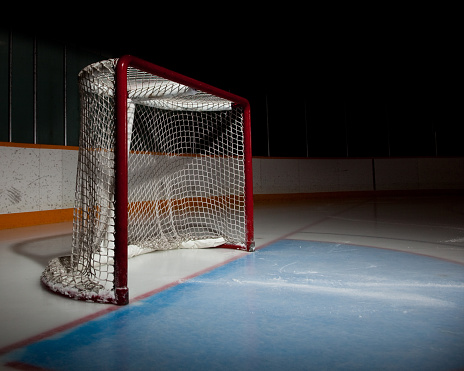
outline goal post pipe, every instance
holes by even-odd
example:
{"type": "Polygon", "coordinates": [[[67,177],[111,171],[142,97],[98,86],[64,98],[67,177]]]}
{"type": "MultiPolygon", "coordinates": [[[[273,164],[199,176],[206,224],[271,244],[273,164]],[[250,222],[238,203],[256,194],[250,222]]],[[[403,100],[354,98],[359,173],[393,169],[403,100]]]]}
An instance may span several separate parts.
{"type": "MultiPolygon", "coordinates": [[[[246,251],[254,251],[253,199],[251,135],[251,121],[250,106],[248,100],[236,95],[186,76],[180,74],[130,55],[126,55],[118,59],[115,71],[115,140],[116,144],[115,149],[115,251],[114,261],[115,275],[114,287],[116,304],[125,306],[129,301],[127,277],[128,255],[127,247],[128,243],[128,165],[128,109],[127,104],[128,98],[127,75],[128,68],[132,67],[190,87],[197,90],[228,100],[243,108],[243,129],[245,173],[245,198],[246,236],[246,251]]],[[[233,247],[225,245],[223,247],[233,247]]]]}
{"type": "Polygon", "coordinates": [[[129,300],[127,281],[128,255],[127,247],[128,237],[127,225],[128,221],[128,168],[127,170],[128,158],[127,127],[127,72],[130,62],[122,58],[117,63],[115,74],[115,129],[116,133],[115,138],[115,224],[115,253],[114,262],[115,276],[114,287],[116,304],[121,305],[127,304],[129,300]]]}

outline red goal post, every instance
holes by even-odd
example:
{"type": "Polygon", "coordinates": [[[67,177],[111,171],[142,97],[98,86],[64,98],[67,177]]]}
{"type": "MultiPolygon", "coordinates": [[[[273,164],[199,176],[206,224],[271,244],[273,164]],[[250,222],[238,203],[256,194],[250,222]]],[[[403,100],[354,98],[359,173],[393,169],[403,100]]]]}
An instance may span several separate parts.
{"type": "MultiPolygon", "coordinates": [[[[206,242],[216,239],[212,247],[226,247],[254,251],[252,163],[250,116],[250,105],[246,99],[130,55],[126,55],[113,62],[114,71],[105,78],[105,82],[111,85],[106,95],[111,96],[110,103],[103,104],[103,108],[114,113],[114,148],[87,144],[81,137],[74,221],[73,251],[70,257],[53,259],[42,275],[42,282],[51,290],[75,299],[124,305],[129,302],[127,275],[128,267],[128,245],[136,243],[129,239],[142,240],[140,236],[134,237],[138,232],[129,231],[129,225],[134,225],[138,222],[129,220],[132,214],[144,214],[146,224],[150,224],[149,228],[162,230],[142,233],[150,239],[162,236],[165,245],[159,247],[152,241],[142,248],[143,252],[186,246],[197,238],[201,239],[199,230],[203,228],[206,242]],[[131,88],[148,76],[155,76],[157,83],[166,81],[187,88],[183,98],[187,103],[164,101],[139,89],[137,97],[143,97],[143,106],[169,116],[173,120],[166,131],[182,131],[183,119],[192,121],[184,127],[199,126],[193,134],[200,150],[189,149],[168,154],[152,145],[153,150],[131,148],[132,125],[142,116],[136,109],[130,96],[131,88]],[[170,163],[182,177],[172,190],[164,191],[173,179],[163,180],[161,195],[129,202],[129,154],[131,158],[147,156],[157,158],[153,161],[164,166],[166,161],[170,163]],[[97,170],[110,179],[104,187],[110,189],[108,199],[102,202],[94,195],[99,204],[89,206],[90,200],[77,201],[79,191],[86,196],[95,186],[80,185],[79,174],[96,165],[85,163],[84,156],[81,152],[105,152],[108,168],[97,170]],[[189,108],[175,107],[172,112],[169,106],[182,104],[186,107],[196,107],[197,103],[189,102],[198,99],[220,103],[209,123],[207,118],[195,118],[189,108]],[[101,232],[92,232],[87,236],[81,237],[90,227],[97,224],[105,224],[101,232]],[[238,218],[239,231],[230,231],[234,224],[228,222],[227,217],[238,218]],[[229,149],[221,151],[220,145],[229,146],[231,142],[240,149],[232,153],[229,149]],[[227,105],[229,110],[237,110],[233,118],[222,111],[221,104],[227,105]],[[224,163],[231,163],[233,168],[239,162],[239,170],[229,171],[224,163]],[[224,232],[214,226],[216,216],[223,218],[216,223],[224,226],[224,232]],[[112,251],[106,258],[101,258],[101,250],[112,251]],[[177,186],[187,188],[190,193],[179,193],[177,186]],[[240,178],[240,185],[231,185],[234,177],[240,178]],[[208,227],[198,226],[200,219],[207,221],[208,227]],[[104,279],[99,267],[108,264],[112,266],[103,270],[104,279]],[[108,289],[102,281],[111,283],[114,287],[108,289]],[[159,160],[163,155],[170,155],[169,160],[159,160]],[[204,167],[215,165],[219,168],[211,170],[204,167]],[[234,125],[233,132],[228,129],[229,122],[234,125]],[[172,198],[162,199],[166,191],[172,198]],[[218,180],[224,173],[224,185],[218,180]],[[153,220],[162,216],[166,221],[153,220]],[[157,108],[161,101],[166,107],[157,108]],[[226,138],[225,131],[233,133],[226,138]],[[207,148],[216,148],[210,153],[207,148]],[[102,210],[108,204],[108,211],[102,210]],[[173,246],[167,246],[171,240],[173,246]],[[212,188],[206,189],[210,183],[212,188]]],[[[93,89],[92,96],[99,95],[99,88],[81,86],[81,94],[93,89]]],[[[173,143],[184,140],[195,142],[182,132],[180,138],[170,139],[173,143]]],[[[158,188],[156,180],[150,178],[148,189],[158,188]]],[[[136,184],[140,173],[149,167],[144,164],[134,177],[136,184]]],[[[84,111],[82,121],[85,126],[86,115],[84,111]]],[[[149,127],[150,132],[156,130],[149,127]]]]}

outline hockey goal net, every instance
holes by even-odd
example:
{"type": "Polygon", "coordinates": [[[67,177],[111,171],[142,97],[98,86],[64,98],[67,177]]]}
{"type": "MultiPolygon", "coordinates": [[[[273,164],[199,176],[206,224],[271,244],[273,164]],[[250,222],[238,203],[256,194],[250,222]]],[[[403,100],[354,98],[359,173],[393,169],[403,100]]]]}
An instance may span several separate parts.
{"type": "Polygon", "coordinates": [[[252,251],[254,247],[250,127],[249,101],[237,96],[131,56],[125,56],[118,59],[103,61],[84,68],[79,75],[81,107],[81,126],[71,255],[53,259],[40,277],[45,286],[55,292],[77,299],[107,303],[128,304],[127,271],[127,258],[157,250],[222,246],[252,251]]]}

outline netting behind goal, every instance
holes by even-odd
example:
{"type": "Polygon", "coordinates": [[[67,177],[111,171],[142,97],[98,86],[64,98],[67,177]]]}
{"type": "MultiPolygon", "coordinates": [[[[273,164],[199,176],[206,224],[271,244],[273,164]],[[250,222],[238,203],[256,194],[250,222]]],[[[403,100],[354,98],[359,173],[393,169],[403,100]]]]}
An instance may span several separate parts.
{"type": "Polygon", "coordinates": [[[223,246],[253,250],[251,179],[251,156],[249,136],[249,108],[245,100],[163,69],[157,76],[155,66],[131,57],[126,57],[134,66],[126,66],[127,89],[121,93],[117,91],[116,74],[118,60],[103,61],[86,67],[79,75],[81,106],[81,126],[71,255],[52,260],[42,276],[42,280],[51,290],[79,299],[124,304],[128,299],[117,298],[118,285],[124,290],[127,265],[122,261],[130,257],[158,250],[223,246]],[[123,95],[123,119],[117,119],[118,93],[123,95]],[[118,125],[123,125],[124,141],[118,141],[118,125]],[[128,250],[124,253],[117,253],[122,245],[128,250]],[[124,173],[119,167],[127,169],[127,179],[124,173]],[[182,82],[170,80],[167,74],[182,82]]]}

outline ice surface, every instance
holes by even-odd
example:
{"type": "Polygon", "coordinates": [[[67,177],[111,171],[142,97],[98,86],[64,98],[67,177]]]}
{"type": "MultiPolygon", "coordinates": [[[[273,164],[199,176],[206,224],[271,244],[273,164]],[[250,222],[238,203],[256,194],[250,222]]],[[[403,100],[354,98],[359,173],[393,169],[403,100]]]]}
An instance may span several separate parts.
{"type": "Polygon", "coordinates": [[[338,244],[290,240],[283,240],[212,271],[179,284],[137,303],[123,308],[57,337],[36,343],[9,355],[9,359],[44,368],[73,370],[114,368],[119,369],[180,369],[203,370],[207,369],[294,370],[320,369],[341,370],[387,370],[396,369],[419,370],[462,369],[464,362],[464,272],[462,265],[427,257],[394,251],[338,244]]]}

